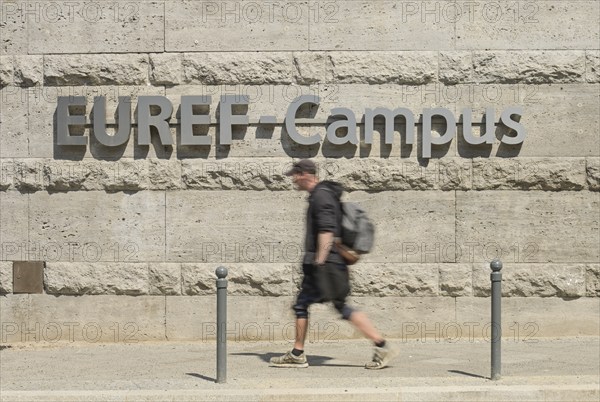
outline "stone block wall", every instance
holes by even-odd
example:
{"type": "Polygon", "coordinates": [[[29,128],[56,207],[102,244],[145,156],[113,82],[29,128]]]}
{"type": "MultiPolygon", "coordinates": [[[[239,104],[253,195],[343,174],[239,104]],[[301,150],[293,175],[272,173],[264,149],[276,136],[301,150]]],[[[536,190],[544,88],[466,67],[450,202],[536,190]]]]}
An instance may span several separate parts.
{"type": "MultiPolygon", "coordinates": [[[[171,0],[167,1],[126,0],[81,2],[4,0],[0,5],[0,302],[1,343],[46,339],[44,329],[68,328],[69,316],[87,330],[73,338],[86,341],[91,323],[104,329],[101,341],[123,340],[114,334],[136,328],[136,340],[201,339],[213,337],[215,267],[228,266],[234,327],[259,323],[263,340],[272,321],[283,327],[293,319],[289,306],[299,287],[306,195],[295,191],[284,173],[298,158],[314,157],[322,178],[340,181],[347,190],[346,199],[361,202],[377,225],[375,249],[352,269],[352,301],[371,314],[389,336],[419,336],[416,326],[489,321],[489,262],[496,257],[503,260],[506,332],[512,323],[537,325],[534,336],[598,335],[600,300],[600,2],[592,1],[449,2],[445,1],[288,0],[281,2],[171,0]],[[249,95],[250,126],[234,129],[231,147],[217,144],[219,125],[210,125],[211,147],[180,146],[177,112],[170,118],[173,145],[138,146],[136,127],[126,145],[110,148],[92,140],[84,147],[56,146],[56,109],[58,96],[85,96],[88,124],[94,96],[106,96],[108,120],[113,123],[119,97],[131,96],[133,120],[138,95],[167,96],[176,112],[184,95],[212,95],[209,115],[215,121],[221,95],[249,95]],[[417,142],[408,145],[397,132],[392,146],[375,137],[374,144],[300,146],[292,142],[280,123],[291,101],[301,94],[318,94],[322,101],[313,118],[324,121],[335,107],[347,107],[361,117],[367,107],[408,108],[417,115],[417,142]],[[454,141],[433,148],[431,159],[421,158],[419,116],[425,108],[446,107],[458,118],[467,107],[478,124],[486,108],[494,107],[496,114],[512,104],[522,106],[527,137],[521,145],[472,145],[463,140],[461,121],[454,141]],[[13,294],[13,261],[44,261],[44,295],[13,294]],[[256,124],[263,114],[278,117],[274,126],[256,124]]],[[[323,306],[315,306],[316,331],[329,336],[335,316],[323,306]]],[[[299,128],[304,135],[325,132],[324,123],[299,128]]],[[[350,327],[340,326],[334,336],[358,336],[350,327]]],[[[92,136],[90,123],[83,134],[92,136]]]]}

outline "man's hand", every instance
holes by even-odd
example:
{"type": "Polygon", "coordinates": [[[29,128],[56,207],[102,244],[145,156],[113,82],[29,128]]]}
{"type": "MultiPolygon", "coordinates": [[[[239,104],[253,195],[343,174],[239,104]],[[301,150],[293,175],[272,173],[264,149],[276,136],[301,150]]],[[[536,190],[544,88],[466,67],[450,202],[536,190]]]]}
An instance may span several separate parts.
{"type": "Polygon", "coordinates": [[[315,260],[315,265],[323,265],[325,262],[333,244],[334,240],[334,236],[333,232],[318,232],[317,247],[317,252],[315,260]]]}

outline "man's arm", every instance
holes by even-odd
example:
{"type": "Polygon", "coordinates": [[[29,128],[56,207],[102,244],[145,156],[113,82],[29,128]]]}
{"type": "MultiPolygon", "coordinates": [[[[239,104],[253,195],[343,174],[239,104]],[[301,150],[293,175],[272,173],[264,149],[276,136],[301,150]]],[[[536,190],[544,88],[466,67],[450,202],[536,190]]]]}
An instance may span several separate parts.
{"type": "Polygon", "coordinates": [[[315,216],[315,226],[317,233],[317,247],[315,259],[315,264],[324,264],[333,246],[335,232],[337,224],[337,220],[336,209],[338,202],[332,192],[324,189],[317,191],[314,196],[314,203],[316,211],[315,216]]]}
{"type": "Polygon", "coordinates": [[[319,232],[317,242],[317,251],[316,256],[315,263],[319,265],[324,264],[333,244],[334,238],[334,232],[319,232]]]}

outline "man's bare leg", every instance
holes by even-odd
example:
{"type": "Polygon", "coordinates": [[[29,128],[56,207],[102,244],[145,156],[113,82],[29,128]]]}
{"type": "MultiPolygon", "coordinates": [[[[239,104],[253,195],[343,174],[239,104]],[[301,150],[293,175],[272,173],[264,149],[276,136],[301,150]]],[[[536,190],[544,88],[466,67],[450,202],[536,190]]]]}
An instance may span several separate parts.
{"type": "Polygon", "coordinates": [[[304,350],[304,344],[308,326],[308,318],[296,318],[296,334],[294,348],[300,350],[304,350]]]}
{"type": "Polygon", "coordinates": [[[367,315],[363,312],[357,311],[353,311],[349,317],[349,321],[358,329],[369,339],[375,343],[379,343],[384,340],[379,333],[372,324],[367,315]]]}

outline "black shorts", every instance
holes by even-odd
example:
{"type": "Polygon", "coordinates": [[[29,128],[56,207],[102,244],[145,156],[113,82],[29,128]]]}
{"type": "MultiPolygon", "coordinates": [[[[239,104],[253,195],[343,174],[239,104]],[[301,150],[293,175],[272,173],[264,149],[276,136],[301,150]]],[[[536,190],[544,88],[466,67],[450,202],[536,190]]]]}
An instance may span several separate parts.
{"type": "Polygon", "coordinates": [[[342,318],[348,319],[353,309],[346,305],[346,298],[350,291],[348,267],[344,264],[332,263],[327,262],[324,266],[318,267],[311,264],[303,264],[303,271],[304,275],[299,295],[293,308],[298,318],[308,318],[308,308],[311,304],[331,301],[336,309],[342,314],[342,318]]]}

